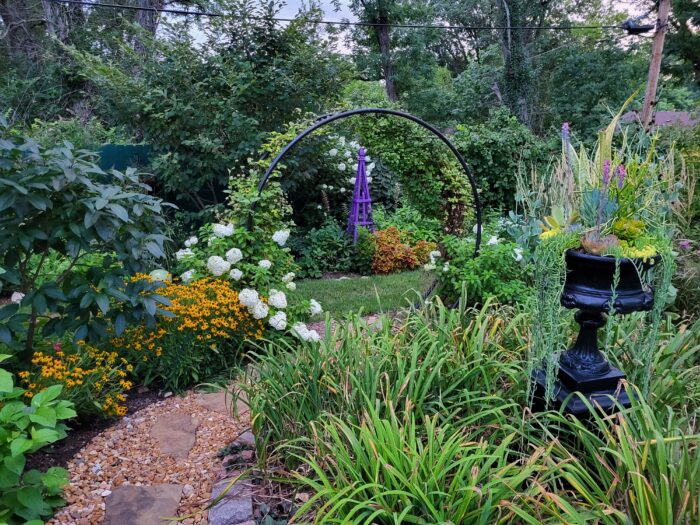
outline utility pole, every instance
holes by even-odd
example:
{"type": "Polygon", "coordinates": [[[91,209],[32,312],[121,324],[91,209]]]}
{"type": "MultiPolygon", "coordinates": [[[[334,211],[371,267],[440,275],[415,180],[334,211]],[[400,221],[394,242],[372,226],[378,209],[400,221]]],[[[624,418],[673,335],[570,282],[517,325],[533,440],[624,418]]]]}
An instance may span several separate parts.
{"type": "Polygon", "coordinates": [[[656,26],[656,31],[653,39],[651,60],[650,63],[646,88],[641,117],[641,123],[646,131],[649,127],[651,122],[655,100],[662,59],[664,42],[667,29],[670,9],[670,0],[660,0],[659,5],[656,26]]]}

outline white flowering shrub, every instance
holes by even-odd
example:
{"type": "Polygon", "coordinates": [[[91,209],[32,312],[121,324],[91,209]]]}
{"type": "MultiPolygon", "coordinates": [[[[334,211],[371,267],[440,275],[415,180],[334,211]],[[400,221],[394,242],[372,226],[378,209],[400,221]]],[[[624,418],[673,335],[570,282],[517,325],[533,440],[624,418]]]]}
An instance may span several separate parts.
{"type": "Polygon", "coordinates": [[[228,281],[231,288],[238,291],[239,303],[245,307],[254,319],[264,321],[267,328],[266,338],[292,336],[307,341],[317,341],[320,337],[318,333],[309,329],[303,322],[314,316],[320,316],[324,310],[316,300],[303,300],[295,296],[296,284],[294,280],[298,272],[286,243],[290,235],[290,230],[281,228],[272,232],[260,230],[251,232],[244,226],[223,221],[219,223],[206,225],[185,242],[185,247],[176,252],[174,275],[186,284],[199,279],[223,279],[228,281]]]}

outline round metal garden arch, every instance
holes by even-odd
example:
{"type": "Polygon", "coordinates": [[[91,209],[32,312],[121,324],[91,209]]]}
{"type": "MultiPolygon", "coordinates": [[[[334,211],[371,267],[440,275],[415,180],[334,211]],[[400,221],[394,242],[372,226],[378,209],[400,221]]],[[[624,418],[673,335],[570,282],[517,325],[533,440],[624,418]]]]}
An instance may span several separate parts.
{"type": "MultiPolygon", "coordinates": [[[[482,222],[481,217],[481,207],[475,180],[468,164],[456,148],[443,133],[430,124],[411,114],[386,108],[359,108],[320,117],[315,123],[300,133],[284,147],[271,163],[264,174],[258,186],[258,196],[261,195],[271,175],[281,160],[297,143],[318,129],[335,121],[362,114],[382,114],[400,117],[415,122],[432,133],[446,145],[457,159],[468,178],[472,193],[477,224],[474,256],[478,255],[481,239],[482,222]]],[[[249,229],[253,228],[253,216],[256,206],[256,201],[251,205],[249,221],[249,229]]]]}

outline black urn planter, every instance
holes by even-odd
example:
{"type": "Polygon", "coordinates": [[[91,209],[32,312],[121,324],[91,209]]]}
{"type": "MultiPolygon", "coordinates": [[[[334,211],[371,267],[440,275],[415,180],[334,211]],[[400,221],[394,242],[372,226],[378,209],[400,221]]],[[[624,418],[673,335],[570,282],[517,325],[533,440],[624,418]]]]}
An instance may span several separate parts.
{"type": "MultiPolygon", "coordinates": [[[[616,261],[614,257],[592,255],[571,248],[565,254],[567,273],[561,300],[562,307],[579,310],[574,317],[581,327],[575,344],[561,355],[558,375],[554,385],[555,408],[563,406],[565,412],[580,416],[588,416],[589,410],[584,401],[576,396],[567,399],[572,392],[580,392],[594,406],[599,406],[604,413],[614,411],[616,404],[630,406],[629,394],[621,387],[620,381],[626,377],[621,370],[612,366],[598,347],[597,330],[605,324],[605,315],[609,313],[626,314],[636,311],[647,311],[653,307],[653,291],[643,285],[639,270],[647,269],[651,263],[643,263],[639,260],[621,259],[619,263],[619,279],[615,288],[616,261]]],[[[536,370],[534,379],[536,383],[534,408],[538,411],[545,408],[544,402],[546,379],[544,370],[536,370]]]]}

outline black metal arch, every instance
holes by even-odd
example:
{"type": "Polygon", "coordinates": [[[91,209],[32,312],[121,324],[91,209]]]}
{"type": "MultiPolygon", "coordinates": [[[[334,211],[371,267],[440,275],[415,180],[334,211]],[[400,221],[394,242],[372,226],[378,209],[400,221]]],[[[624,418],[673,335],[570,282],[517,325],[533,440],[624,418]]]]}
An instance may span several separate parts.
{"type": "MultiPolygon", "coordinates": [[[[468,178],[472,192],[477,224],[474,256],[478,255],[481,240],[482,226],[480,201],[475,180],[468,164],[456,148],[443,133],[430,124],[411,114],[386,108],[359,108],[320,117],[318,121],[300,133],[284,147],[281,151],[273,160],[264,174],[258,186],[258,196],[260,197],[271,175],[281,160],[297,143],[318,129],[332,122],[356,115],[367,114],[383,114],[400,117],[414,122],[431,132],[445,144],[457,159],[468,178]]],[[[251,205],[248,227],[252,230],[253,224],[253,216],[256,206],[254,201],[251,205]]]]}

